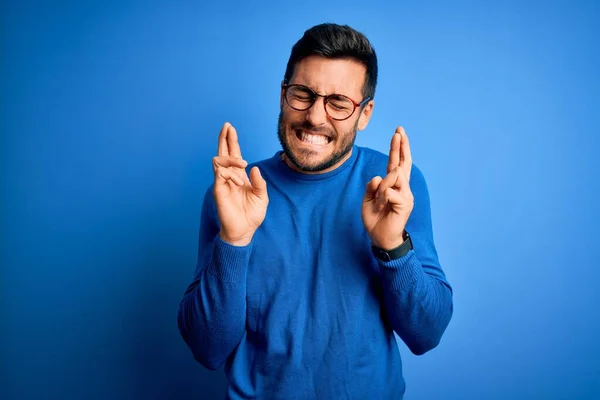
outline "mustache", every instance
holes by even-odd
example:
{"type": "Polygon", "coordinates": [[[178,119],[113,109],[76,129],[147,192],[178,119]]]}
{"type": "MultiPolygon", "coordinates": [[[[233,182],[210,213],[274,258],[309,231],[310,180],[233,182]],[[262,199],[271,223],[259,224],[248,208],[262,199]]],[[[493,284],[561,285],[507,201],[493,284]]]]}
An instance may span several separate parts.
{"type": "Polygon", "coordinates": [[[331,130],[323,128],[318,128],[313,125],[309,122],[308,121],[304,121],[300,123],[295,123],[290,126],[294,130],[301,130],[312,133],[317,134],[325,135],[330,137],[334,137],[335,136],[333,132],[331,130]]]}

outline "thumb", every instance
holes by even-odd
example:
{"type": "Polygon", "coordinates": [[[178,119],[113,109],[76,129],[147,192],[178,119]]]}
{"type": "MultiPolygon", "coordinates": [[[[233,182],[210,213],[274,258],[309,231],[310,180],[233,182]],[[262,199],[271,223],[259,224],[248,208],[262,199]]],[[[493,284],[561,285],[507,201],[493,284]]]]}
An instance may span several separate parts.
{"type": "Polygon", "coordinates": [[[250,177],[252,188],[253,193],[259,197],[267,196],[267,186],[266,182],[262,176],[258,167],[254,166],[250,172],[250,177]]]}
{"type": "Polygon", "coordinates": [[[380,176],[375,176],[371,181],[370,180],[366,186],[365,198],[370,199],[374,198],[377,191],[382,180],[383,180],[380,176]]]}

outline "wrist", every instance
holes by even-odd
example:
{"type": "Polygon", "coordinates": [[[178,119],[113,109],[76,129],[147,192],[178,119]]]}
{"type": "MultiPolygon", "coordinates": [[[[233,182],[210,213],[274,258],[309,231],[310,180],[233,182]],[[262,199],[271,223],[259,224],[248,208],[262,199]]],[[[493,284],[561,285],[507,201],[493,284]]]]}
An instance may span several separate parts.
{"type": "Polygon", "coordinates": [[[219,237],[225,242],[233,246],[241,247],[249,245],[252,240],[253,236],[253,234],[239,236],[237,237],[231,237],[221,230],[219,233],[219,237]]]}
{"type": "Polygon", "coordinates": [[[398,239],[394,239],[382,241],[379,241],[373,238],[371,239],[372,245],[376,247],[385,251],[390,251],[404,244],[409,236],[405,229],[401,235],[398,239]]]}

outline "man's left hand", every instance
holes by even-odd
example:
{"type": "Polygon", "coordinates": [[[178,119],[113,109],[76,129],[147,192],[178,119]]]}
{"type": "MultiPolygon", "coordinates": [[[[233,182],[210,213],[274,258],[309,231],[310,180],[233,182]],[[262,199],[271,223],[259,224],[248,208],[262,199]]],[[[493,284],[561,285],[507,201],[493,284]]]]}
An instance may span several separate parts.
{"type": "Polygon", "coordinates": [[[399,126],[392,138],[387,169],[387,174],[383,179],[379,176],[374,177],[367,185],[362,207],[362,219],[366,229],[374,245],[385,250],[391,250],[402,244],[404,240],[403,235],[405,227],[414,205],[414,199],[409,184],[412,165],[412,160],[408,138],[403,128],[399,126]]]}

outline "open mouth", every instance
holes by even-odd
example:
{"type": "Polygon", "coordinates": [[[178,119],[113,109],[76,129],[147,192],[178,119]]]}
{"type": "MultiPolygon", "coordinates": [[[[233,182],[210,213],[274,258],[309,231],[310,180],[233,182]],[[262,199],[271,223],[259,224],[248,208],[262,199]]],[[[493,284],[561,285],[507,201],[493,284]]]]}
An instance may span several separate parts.
{"type": "Polygon", "coordinates": [[[301,141],[309,144],[316,145],[325,145],[329,144],[333,139],[325,135],[315,134],[311,134],[300,130],[296,130],[296,137],[301,141]]]}

